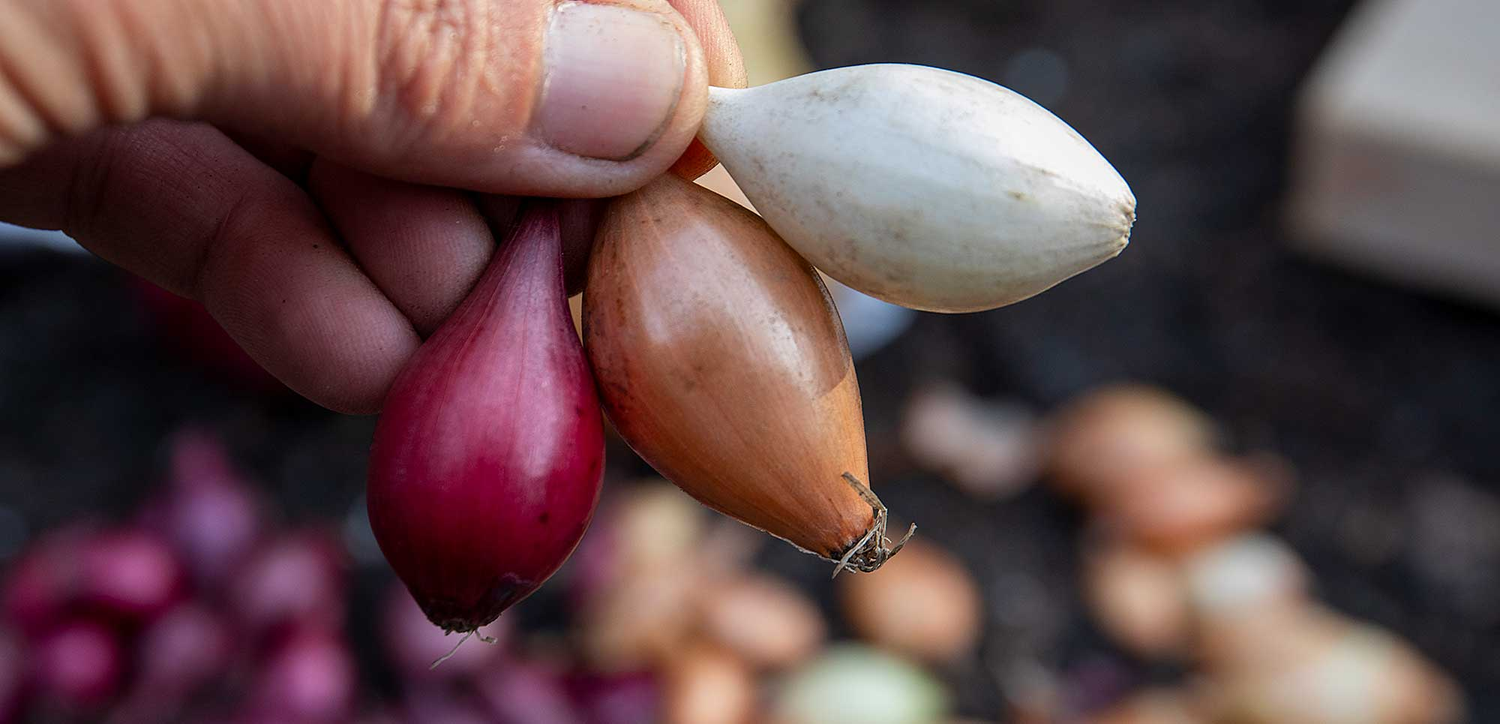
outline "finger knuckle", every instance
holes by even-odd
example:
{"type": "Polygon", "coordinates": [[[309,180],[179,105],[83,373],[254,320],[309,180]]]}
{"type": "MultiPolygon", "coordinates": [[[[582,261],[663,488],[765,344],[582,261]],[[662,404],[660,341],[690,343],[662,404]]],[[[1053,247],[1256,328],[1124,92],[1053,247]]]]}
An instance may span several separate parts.
{"type": "Polygon", "coordinates": [[[413,141],[452,130],[472,115],[477,93],[481,87],[488,48],[485,31],[492,5],[481,0],[385,0],[379,30],[377,68],[377,96],[386,120],[394,121],[396,128],[390,130],[413,141]]]}

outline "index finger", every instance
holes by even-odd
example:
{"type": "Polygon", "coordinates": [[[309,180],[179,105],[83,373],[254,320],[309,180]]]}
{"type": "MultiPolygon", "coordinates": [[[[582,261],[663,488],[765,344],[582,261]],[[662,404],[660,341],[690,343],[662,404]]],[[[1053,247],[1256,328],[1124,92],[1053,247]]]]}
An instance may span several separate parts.
{"type": "Polygon", "coordinates": [[[130,128],[104,131],[43,151],[18,167],[0,170],[0,216],[29,226],[62,229],[94,253],[173,292],[202,301],[216,319],[257,362],[293,390],[332,410],[356,414],[377,412],[391,381],[421,342],[413,325],[354,263],[308,196],[290,180],[263,164],[212,127],[168,121],[149,121],[130,128]]]}

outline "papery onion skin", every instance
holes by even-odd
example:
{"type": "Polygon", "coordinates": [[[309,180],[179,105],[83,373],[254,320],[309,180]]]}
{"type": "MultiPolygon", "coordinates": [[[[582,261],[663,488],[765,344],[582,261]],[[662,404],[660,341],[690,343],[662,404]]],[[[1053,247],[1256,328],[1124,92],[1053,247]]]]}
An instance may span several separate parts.
{"type": "Polygon", "coordinates": [[[371,525],[382,551],[431,621],[448,631],[470,631],[488,623],[539,587],[573,551],[587,526],[597,502],[603,470],[603,432],[598,400],[564,297],[557,201],[530,201],[517,226],[471,294],[436,334],[425,343],[393,384],[376,430],[370,458],[368,501],[371,525]]]}
{"type": "Polygon", "coordinates": [[[860,394],[843,329],[830,297],[813,269],[752,213],[706,189],[668,175],[612,203],[596,240],[584,302],[584,343],[610,420],[632,448],[666,477],[704,504],[825,558],[837,560],[877,525],[873,508],[842,476],[846,473],[869,483],[860,394]]]}

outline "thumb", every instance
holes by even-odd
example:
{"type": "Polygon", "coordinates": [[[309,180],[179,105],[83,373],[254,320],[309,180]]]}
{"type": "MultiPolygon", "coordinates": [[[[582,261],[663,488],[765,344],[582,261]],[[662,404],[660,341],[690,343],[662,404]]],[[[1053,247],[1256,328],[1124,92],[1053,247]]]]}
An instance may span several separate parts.
{"type": "Polygon", "coordinates": [[[0,166],[15,162],[61,136],[159,115],[200,120],[297,145],[363,170],[413,182],[456,186],[493,193],[565,196],[608,196],[632,190],[669,167],[695,135],[705,106],[707,87],[704,53],[686,22],[665,0],[345,0],[337,3],[291,0],[0,0],[0,67],[12,72],[0,74],[0,166]]]}

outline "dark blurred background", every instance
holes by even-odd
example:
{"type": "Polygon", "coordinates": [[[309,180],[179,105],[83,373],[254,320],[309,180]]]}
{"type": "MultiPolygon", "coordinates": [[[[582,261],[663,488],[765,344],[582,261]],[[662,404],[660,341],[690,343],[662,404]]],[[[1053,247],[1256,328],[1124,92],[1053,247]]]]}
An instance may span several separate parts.
{"type": "MultiPolygon", "coordinates": [[[[1295,469],[1295,490],[1271,528],[1312,568],[1315,593],[1332,608],[1397,633],[1459,683],[1472,721],[1500,720],[1500,504],[1500,415],[1500,319],[1493,310],[1377,280],[1298,255],[1286,220],[1298,92],[1351,6],[1346,0],[944,1],[810,0],[790,16],[815,68],[888,61],[935,65],[981,76],[1026,94],[1066,120],[1112,161],[1140,200],[1131,246],[1119,258],[1026,302],[985,314],[918,316],[908,330],[858,362],[875,486],[898,518],[921,523],[920,536],[956,555],[978,582],[986,622],[976,663],[936,669],[962,715],[993,721],[1017,716],[996,668],[1034,664],[1068,687],[1095,689],[1095,710],[1139,687],[1181,682],[1193,666],[1138,656],[1114,644],[1084,607],[1078,572],[1086,514],[1046,487],[1029,487],[1003,500],[981,503],[914,463],[900,436],[910,395],[930,382],[954,383],[976,396],[1045,414],[1093,387],[1120,381],[1145,382],[1175,393],[1213,417],[1230,451],[1272,451],[1295,469]]],[[[379,603],[392,578],[360,528],[365,457],[375,420],[334,415],[286,394],[267,393],[164,342],[159,316],[127,276],[86,255],[0,244],[0,560],[16,555],[38,535],[81,518],[126,517],[159,489],[169,466],[169,438],[186,426],[217,434],[287,526],[323,526],[341,536],[354,564],[347,631],[360,663],[361,701],[393,700],[403,687],[380,651],[379,603]]],[[[834,639],[848,635],[826,567],[779,544],[758,552],[757,563],[813,595],[828,615],[834,639]]],[[[550,586],[517,612],[518,626],[565,632],[560,593],[550,586]]],[[[619,445],[611,448],[609,487],[650,473],[619,445]]]]}

